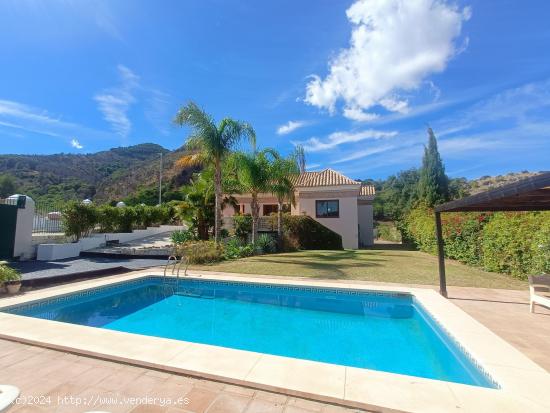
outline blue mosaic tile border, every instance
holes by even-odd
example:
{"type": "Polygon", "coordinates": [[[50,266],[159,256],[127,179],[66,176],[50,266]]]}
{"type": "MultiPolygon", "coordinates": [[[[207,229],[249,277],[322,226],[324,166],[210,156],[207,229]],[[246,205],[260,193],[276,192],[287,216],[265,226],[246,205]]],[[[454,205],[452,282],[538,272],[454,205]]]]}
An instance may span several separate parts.
{"type": "MultiPolygon", "coordinates": [[[[251,289],[271,289],[283,291],[306,292],[344,295],[353,296],[365,296],[407,298],[424,312],[446,335],[452,342],[484,376],[496,388],[501,389],[499,384],[469,352],[450,332],[447,328],[410,293],[377,291],[369,291],[354,289],[342,289],[326,287],[312,287],[292,285],[287,285],[234,281],[224,281],[190,278],[180,278],[179,282],[185,284],[192,284],[233,287],[243,287],[251,289]]],[[[1,312],[11,313],[30,310],[79,298],[108,293],[115,291],[152,283],[156,284],[168,281],[172,285],[176,283],[175,279],[171,277],[164,281],[162,276],[151,275],[132,280],[119,282],[103,286],[95,287],[26,303],[0,308],[1,312]]]]}
{"type": "MultiPolygon", "coordinates": [[[[222,281],[192,278],[180,278],[179,282],[187,285],[192,284],[216,286],[237,287],[242,287],[250,289],[270,289],[291,292],[304,292],[358,296],[363,296],[403,298],[412,300],[412,294],[398,292],[368,291],[353,289],[343,289],[324,287],[311,287],[291,285],[287,285],[234,281],[222,281]]],[[[130,287],[135,287],[153,282],[156,284],[168,281],[169,284],[175,284],[176,280],[170,277],[164,280],[162,276],[151,275],[128,281],[123,281],[103,286],[94,287],[45,299],[38,300],[27,303],[0,308],[0,312],[7,312],[11,313],[31,310],[37,308],[80,298],[92,296],[99,293],[103,294],[130,287]]]]}
{"type": "Polygon", "coordinates": [[[456,338],[443,324],[435,315],[431,312],[415,298],[414,301],[414,305],[420,308],[430,319],[447,337],[468,359],[479,371],[495,389],[501,389],[500,385],[486,369],[477,360],[456,338]]]}
{"type": "Polygon", "coordinates": [[[21,304],[16,304],[11,306],[0,308],[0,312],[5,312],[12,313],[18,311],[24,311],[54,304],[61,303],[83,297],[87,297],[95,295],[99,293],[106,293],[118,290],[150,283],[153,277],[149,276],[129,281],[123,281],[103,286],[95,287],[60,295],[54,296],[50,298],[42,299],[21,304]]]}

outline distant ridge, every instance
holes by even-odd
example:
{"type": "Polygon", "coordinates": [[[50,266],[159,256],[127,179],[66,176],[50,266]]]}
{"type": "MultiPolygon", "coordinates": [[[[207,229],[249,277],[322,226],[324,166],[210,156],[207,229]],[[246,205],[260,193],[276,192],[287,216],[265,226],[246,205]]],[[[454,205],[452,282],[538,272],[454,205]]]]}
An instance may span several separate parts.
{"type": "Polygon", "coordinates": [[[113,148],[109,150],[88,154],[19,155],[0,155],[0,174],[9,174],[15,178],[18,191],[29,195],[36,199],[51,201],[91,199],[101,202],[120,199],[135,192],[139,187],[148,186],[158,182],[159,154],[163,152],[163,180],[170,186],[180,185],[189,181],[192,170],[174,170],[174,161],[185,152],[181,149],[170,151],[157,144],[146,143],[133,146],[113,148]]]}

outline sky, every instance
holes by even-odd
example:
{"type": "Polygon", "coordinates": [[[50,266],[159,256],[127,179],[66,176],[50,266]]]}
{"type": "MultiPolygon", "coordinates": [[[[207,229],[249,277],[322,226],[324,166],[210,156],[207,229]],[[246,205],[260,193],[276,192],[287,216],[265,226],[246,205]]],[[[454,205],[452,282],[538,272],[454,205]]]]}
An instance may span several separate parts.
{"type": "Polygon", "coordinates": [[[251,123],[256,131],[259,147],[272,147],[287,155],[299,144],[305,147],[308,170],[335,169],[355,179],[382,179],[401,170],[420,166],[427,126],[434,128],[448,176],[472,178],[525,170],[550,170],[550,4],[547,0],[299,0],[185,0],[72,0],[1,0],[0,11],[0,153],[50,154],[55,153],[88,153],[152,141],[172,150],[182,145],[190,132],[171,123],[177,109],[192,99],[218,121],[227,116],[251,123]]]}

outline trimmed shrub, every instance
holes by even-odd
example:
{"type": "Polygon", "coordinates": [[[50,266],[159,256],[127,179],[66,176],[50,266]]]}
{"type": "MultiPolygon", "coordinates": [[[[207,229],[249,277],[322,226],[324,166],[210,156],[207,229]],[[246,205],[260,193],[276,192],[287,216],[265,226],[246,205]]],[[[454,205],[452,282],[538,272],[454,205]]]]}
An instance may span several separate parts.
{"type": "Polygon", "coordinates": [[[224,249],[224,259],[235,259],[247,257],[254,255],[254,245],[250,244],[243,243],[239,238],[233,238],[228,240],[225,244],[224,249]]]}
{"type": "Polygon", "coordinates": [[[482,257],[482,248],[483,232],[486,222],[490,219],[491,215],[476,213],[455,213],[443,215],[442,221],[443,229],[443,236],[445,243],[445,252],[448,257],[470,265],[480,265],[482,257]]]}
{"type": "Polygon", "coordinates": [[[126,233],[131,232],[136,225],[137,219],[137,214],[134,208],[130,207],[125,207],[121,208],[118,208],[120,212],[118,214],[118,219],[116,227],[116,232],[126,233]]]}
{"type": "Polygon", "coordinates": [[[550,274],[550,212],[544,212],[543,214],[542,224],[534,235],[533,240],[533,249],[537,252],[533,260],[533,266],[532,273],[545,273],[550,274]]]}
{"type": "Polygon", "coordinates": [[[105,233],[110,233],[115,232],[118,224],[120,209],[109,205],[104,205],[98,209],[98,220],[100,227],[100,232],[105,233]]]}
{"type": "Polygon", "coordinates": [[[483,252],[482,264],[486,270],[509,273],[519,278],[526,278],[525,274],[538,273],[548,270],[550,259],[549,253],[550,231],[550,213],[496,213],[484,229],[482,248],[483,252]]]}
{"type": "Polygon", "coordinates": [[[248,234],[250,234],[252,230],[252,217],[249,213],[245,215],[234,215],[235,235],[238,237],[244,242],[248,242],[248,234]]]}
{"type": "Polygon", "coordinates": [[[375,225],[377,233],[377,238],[383,240],[395,242],[402,242],[402,238],[400,232],[393,221],[375,221],[375,225]]]}
{"type": "Polygon", "coordinates": [[[419,250],[434,254],[436,253],[437,249],[435,234],[435,225],[433,211],[425,207],[419,207],[411,210],[405,215],[403,225],[405,232],[405,238],[412,241],[419,250]]]}
{"type": "MultiPolygon", "coordinates": [[[[509,213],[455,213],[442,215],[443,234],[446,257],[471,265],[483,267],[485,270],[508,273],[524,280],[528,274],[550,272],[550,212],[537,212],[521,213],[511,212],[509,213]]],[[[406,237],[413,240],[418,249],[429,253],[436,254],[435,224],[433,210],[420,206],[409,211],[401,224],[406,237]]]]}
{"type": "Polygon", "coordinates": [[[91,233],[98,221],[98,214],[96,209],[92,206],[83,204],[79,202],[69,202],[62,210],[62,224],[66,235],[77,241],[83,237],[87,236],[91,233]]]}
{"type": "Polygon", "coordinates": [[[223,259],[224,254],[223,247],[213,241],[188,241],[176,246],[176,255],[185,256],[190,264],[203,264],[219,262],[223,259]]]}
{"type": "Polygon", "coordinates": [[[182,244],[188,241],[192,241],[197,239],[195,235],[192,231],[188,230],[178,230],[180,231],[176,231],[172,232],[171,237],[172,242],[177,245],[182,244]]]}
{"type": "Polygon", "coordinates": [[[272,253],[276,251],[277,244],[274,238],[269,235],[264,233],[259,235],[254,245],[255,249],[258,253],[263,254],[272,253]]]}
{"type": "Polygon", "coordinates": [[[287,214],[283,216],[283,230],[284,234],[283,241],[283,245],[292,245],[297,247],[297,249],[312,250],[339,250],[343,249],[341,236],[308,216],[302,215],[289,215],[287,214]]]}

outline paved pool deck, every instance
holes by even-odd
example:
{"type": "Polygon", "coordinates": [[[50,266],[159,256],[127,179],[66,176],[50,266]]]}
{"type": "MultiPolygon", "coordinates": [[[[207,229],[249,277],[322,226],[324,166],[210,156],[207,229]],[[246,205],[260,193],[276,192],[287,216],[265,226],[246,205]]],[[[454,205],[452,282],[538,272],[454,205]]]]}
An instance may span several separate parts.
{"type": "Polygon", "coordinates": [[[7,413],[75,413],[101,410],[112,413],[335,413],[357,413],[365,410],[353,409],[280,394],[179,375],[57,351],[4,340],[0,340],[0,383],[9,383],[21,388],[20,402],[9,409],[7,413]],[[145,396],[156,397],[158,401],[145,404],[145,396]]]}
{"type": "MultiPolygon", "coordinates": [[[[56,396],[65,395],[98,396],[128,394],[141,395],[145,392],[159,397],[176,382],[185,383],[178,393],[194,401],[183,407],[119,406],[112,407],[104,406],[83,409],[36,406],[14,407],[13,411],[45,412],[84,411],[92,410],[146,412],[222,412],[226,413],[277,412],[289,413],[358,411],[328,404],[236,385],[223,384],[215,381],[186,377],[180,374],[164,373],[144,367],[134,367],[123,363],[102,361],[91,357],[68,354],[61,351],[45,349],[1,340],[0,345],[0,382],[21,386],[24,394],[37,395],[51,394],[56,396]],[[96,382],[78,378],[87,374],[103,376],[96,382]],[[161,375],[163,386],[156,382],[151,385],[150,376],[161,375]],[[87,369],[91,363],[94,373],[87,373],[82,369],[87,369]],[[203,398],[203,388],[208,388],[211,393],[203,398]],[[48,386],[57,383],[53,389],[48,386]],[[37,351],[41,356],[33,355],[37,351]],[[106,363],[98,367],[97,363],[106,363]]],[[[550,310],[537,306],[535,315],[529,313],[527,291],[494,290],[460,287],[449,287],[450,301],[546,370],[550,371],[550,310]]],[[[396,393],[391,397],[411,397],[425,406],[431,412],[437,394],[425,394],[420,386],[413,394],[407,395],[396,393]]],[[[480,392],[478,397],[470,398],[460,411],[487,411],[485,392],[480,392]]],[[[508,400],[503,401],[498,410],[504,412],[521,411],[508,400]]],[[[299,279],[283,277],[264,276],[265,281],[275,280],[290,281],[299,279]]],[[[437,411],[457,411],[457,404],[447,403],[448,409],[437,411]]],[[[523,387],[523,380],[519,375],[514,386],[523,387]]],[[[381,384],[374,380],[368,390],[381,384]]],[[[544,374],[539,372],[540,378],[545,382],[544,374]]],[[[330,281],[331,285],[345,282],[330,281]]],[[[415,286],[426,288],[436,288],[427,286],[415,286]]],[[[121,275],[112,278],[125,278],[121,275]]],[[[544,392],[538,392],[543,398],[544,392]]]]}
{"type": "Polygon", "coordinates": [[[165,264],[166,260],[161,259],[141,258],[137,259],[129,258],[91,257],[84,258],[69,258],[61,260],[51,261],[29,261],[13,262],[9,265],[21,272],[23,281],[28,283],[37,282],[41,282],[45,283],[49,280],[59,282],[76,277],[80,277],[96,273],[98,274],[116,270],[134,271],[157,266],[165,264]]]}

